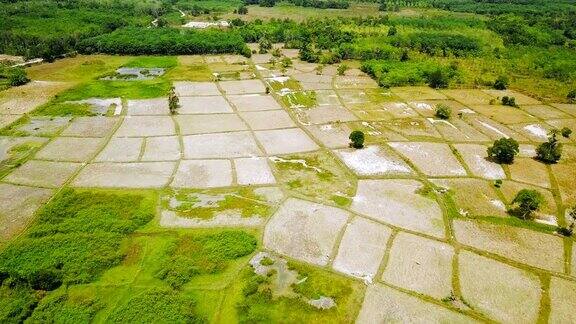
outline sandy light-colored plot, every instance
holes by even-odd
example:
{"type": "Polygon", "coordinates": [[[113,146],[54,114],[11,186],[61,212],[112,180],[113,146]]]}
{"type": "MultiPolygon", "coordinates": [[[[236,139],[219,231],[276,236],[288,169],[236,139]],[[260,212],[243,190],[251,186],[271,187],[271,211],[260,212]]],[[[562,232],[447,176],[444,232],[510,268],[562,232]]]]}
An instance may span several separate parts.
{"type": "Polygon", "coordinates": [[[492,140],[496,140],[502,138],[513,138],[518,141],[528,141],[525,137],[507,127],[484,116],[472,115],[465,119],[474,127],[491,138],[492,140]]]}
{"type": "Polygon", "coordinates": [[[269,165],[266,158],[242,158],[234,160],[234,164],[236,172],[237,177],[237,181],[239,185],[253,185],[274,184],[276,181],[269,165]]]}
{"type": "Polygon", "coordinates": [[[171,184],[172,187],[179,188],[202,188],[225,187],[232,185],[233,179],[231,162],[228,160],[183,160],[180,163],[177,171],[171,184]]]}
{"type": "Polygon", "coordinates": [[[556,103],[558,104],[550,104],[554,107],[564,112],[576,117],[576,104],[562,104],[556,103]]]}
{"type": "Polygon", "coordinates": [[[183,97],[179,98],[179,103],[178,114],[209,114],[232,113],[234,112],[230,105],[223,96],[197,96],[193,97],[183,97]]]}
{"type": "Polygon", "coordinates": [[[533,105],[542,104],[539,100],[523,94],[516,91],[507,89],[507,90],[484,89],[484,92],[492,96],[500,99],[506,96],[510,97],[514,97],[516,104],[521,105],[533,105]]]}
{"type": "Polygon", "coordinates": [[[181,134],[186,135],[210,133],[229,132],[247,130],[248,128],[244,121],[235,114],[211,114],[207,115],[179,115],[175,117],[180,129],[181,134]]]}
{"type": "MultiPolygon", "coordinates": [[[[49,140],[48,138],[36,137],[18,137],[0,136],[0,168],[8,165],[2,164],[11,158],[21,156],[18,148],[22,145],[29,145],[33,148],[40,147],[49,140]]],[[[27,154],[32,153],[33,149],[27,153],[27,154]]]]}
{"type": "Polygon", "coordinates": [[[383,122],[382,124],[391,129],[409,138],[412,138],[416,140],[421,139],[441,139],[442,137],[440,134],[429,120],[421,118],[404,118],[402,119],[396,119],[391,121],[383,122]]]}
{"type": "Polygon", "coordinates": [[[247,123],[252,130],[259,130],[274,129],[294,127],[296,126],[290,116],[283,110],[274,110],[272,111],[260,111],[246,112],[240,113],[240,117],[247,123]]]}
{"type": "Polygon", "coordinates": [[[460,243],[510,259],[525,264],[552,271],[563,272],[564,258],[564,251],[562,238],[556,236],[533,231],[526,229],[501,225],[472,221],[456,220],[453,225],[456,238],[460,243]]]}
{"type": "Polygon", "coordinates": [[[311,125],[305,127],[312,135],[315,139],[322,143],[325,147],[332,148],[348,147],[350,142],[349,136],[352,130],[347,124],[341,123],[329,123],[331,124],[317,125],[311,125]]]}
{"type": "Polygon", "coordinates": [[[25,185],[52,188],[60,187],[78,170],[81,165],[80,163],[43,161],[31,160],[18,168],[4,178],[6,182],[25,185]]]}
{"type": "Polygon", "coordinates": [[[0,242],[8,240],[22,230],[30,220],[36,211],[51,196],[52,191],[48,189],[37,188],[0,183],[0,242]]]}
{"type": "Polygon", "coordinates": [[[156,136],[160,136],[175,135],[175,126],[171,117],[167,116],[130,116],[125,118],[114,136],[119,137],[133,137],[156,136]]]}
{"type": "Polygon", "coordinates": [[[316,96],[317,104],[320,106],[327,106],[338,105],[340,104],[340,100],[338,96],[334,90],[317,90],[316,92],[316,96]]]}
{"type": "Polygon", "coordinates": [[[366,75],[362,76],[348,75],[343,76],[336,76],[334,80],[334,87],[337,89],[344,89],[348,88],[359,89],[374,88],[378,88],[378,83],[374,80],[366,75]]]}
{"type": "Polygon", "coordinates": [[[503,169],[499,164],[492,162],[487,159],[487,146],[476,144],[455,144],[454,146],[458,151],[460,155],[472,173],[476,176],[488,179],[505,179],[506,177],[503,169]]]}
{"type": "Polygon", "coordinates": [[[3,128],[11,124],[17,120],[22,116],[19,115],[0,115],[0,128],[3,128]]]}
{"type": "Polygon", "coordinates": [[[151,99],[128,100],[127,105],[127,115],[169,115],[170,113],[168,106],[168,102],[167,98],[155,98],[151,99]]]}
{"type": "Polygon", "coordinates": [[[32,81],[27,84],[20,86],[11,88],[0,93],[0,115],[19,115],[31,112],[33,110],[41,105],[46,103],[56,94],[72,86],[73,83],[64,82],[42,81],[32,81]]]}
{"type": "Polygon", "coordinates": [[[278,211],[274,214],[266,226],[263,242],[265,247],[279,253],[284,254],[299,260],[322,266],[327,264],[332,256],[332,252],[338,236],[348,219],[349,213],[341,209],[297,199],[291,198],[282,204],[278,211]]]}
{"type": "Polygon", "coordinates": [[[175,92],[179,97],[186,96],[200,96],[221,95],[221,94],[217,87],[215,83],[211,82],[198,82],[181,81],[177,82],[174,82],[175,92]]]}
{"type": "Polygon", "coordinates": [[[286,154],[302,152],[307,152],[316,150],[319,148],[300,128],[293,128],[291,129],[270,130],[262,131],[256,131],[255,136],[269,155],[282,154],[286,154]]]}
{"type": "Polygon", "coordinates": [[[491,100],[495,99],[494,97],[486,93],[481,90],[473,89],[455,89],[453,90],[443,90],[442,93],[466,105],[488,105],[491,100]]]}
{"type": "Polygon", "coordinates": [[[385,323],[389,322],[396,323],[475,323],[475,320],[466,316],[433,303],[428,302],[391,288],[381,285],[369,285],[359,314],[356,323],[361,324],[385,323]]]}
{"type": "Polygon", "coordinates": [[[413,170],[395,153],[391,150],[381,146],[370,145],[362,149],[345,149],[336,151],[336,153],[349,168],[355,173],[360,176],[381,175],[407,175],[414,174],[413,170]]]}
{"type": "Polygon", "coordinates": [[[452,290],[452,259],[454,255],[454,248],[450,245],[406,233],[399,233],[395,238],[390,252],[389,259],[382,277],[383,281],[394,285],[439,299],[449,296],[452,290]]]}
{"type": "Polygon", "coordinates": [[[61,134],[61,136],[82,137],[104,137],[109,135],[114,129],[119,120],[118,118],[100,117],[76,117],[71,123],[61,134]]]}
{"type": "Polygon", "coordinates": [[[87,162],[99,149],[103,142],[102,138],[86,138],[64,137],[60,137],[53,140],[36,154],[35,158],[40,159],[57,161],[78,162],[87,162]]]}
{"type": "Polygon", "coordinates": [[[392,233],[391,229],[385,226],[372,221],[357,217],[351,222],[347,224],[346,228],[333,264],[333,268],[338,271],[360,278],[368,282],[372,282],[377,272],[385,252],[387,243],[392,233]]]}
{"type": "Polygon", "coordinates": [[[454,155],[452,153],[450,147],[446,144],[437,143],[419,142],[401,143],[395,142],[388,144],[393,148],[406,157],[420,169],[424,173],[431,176],[465,176],[466,172],[454,155]]]}
{"type": "Polygon", "coordinates": [[[448,98],[442,93],[429,87],[399,87],[395,88],[392,88],[391,92],[405,100],[442,100],[448,98]]]}
{"type": "Polygon", "coordinates": [[[250,132],[242,131],[240,132],[210,134],[204,134],[185,136],[182,138],[185,158],[190,159],[221,158],[229,158],[246,157],[259,156],[263,155],[256,143],[250,132]]]}
{"type": "Polygon", "coordinates": [[[225,94],[232,95],[246,94],[261,93],[265,93],[265,87],[263,83],[259,80],[240,80],[238,81],[230,81],[220,82],[220,86],[223,90],[225,94]]]}
{"type": "Polygon", "coordinates": [[[566,280],[560,278],[552,277],[550,284],[550,306],[551,310],[549,319],[550,323],[572,323],[576,322],[576,315],[574,311],[576,308],[576,282],[566,280]]]}
{"type": "Polygon", "coordinates": [[[140,156],[141,150],[144,142],[144,138],[128,138],[121,137],[117,138],[111,138],[110,140],[104,148],[98,155],[95,160],[99,162],[134,162],[138,160],[140,156]]]}
{"type": "Polygon", "coordinates": [[[68,124],[71,119],[70,117],[32,117],[27,121],[15,128],[18,132],[22,132],[30,136],[53,136],[61,130],[68,124]]]}
{"type": "Polygon", "coordinates": [[[542,119],[564,119],[571,118],[571,116],[563,111],[553,107],[545,105],[521,105],[521,109],[532,115],[542,119]]]}
{"type": "Polygon", "coordinates": [[[459,255],[460,284],[463,298],[474,308],[485,313],[495,321],[506,323],[523,322],[537,322],[541,294],[540,281],[537,276],[510,266],[463,250],[459,255]]]}
{"type": "Polygon", "coordinates": [[[544,142],[548,140],[548,135],[553,128],[553,127],[543,122],[538,123],[523,123],[512,125],[510,125],[510,128],[516,131],[524,136],[530,140],[536,142],[544,142]]]}
{"type": "Polygon", "coordinates": [[[352,202],[351,209],[359,213],[396,226],[419,232],[438,237],[444,237],[445,231],[443,221],[442,212],[435,200],[422,196],[416,192],[424,186],[419,181],[413,180],[360,180],[358,183],[357,193],[352,202]]]}
{"type": "Polygon", "coordinates": [[[452,197],[460,215],[465,216],[488,216],[509,217],[506,212],[506,204],[498,196],[491,182],[473,178],[454,178],[452,179],[432,179],[431,181],[436,185],[443,188],[451,190],[452,197]]]}
{"type": "Polygon", "coordinates": [[[93,187],[116,188],[159,188],[167,185],[175,167],[175,162],[145,162],[143,163],[92,163],[83,168],[71,185],[78,187],[93,187]]]}
{"type": "Polygon", "coordinates": [[[174,161],[180,159],[181,155],[180,148],[180,143],[178,137],[174,136],[167,136],[165,137],[151,137],[146,139],[145,144],[144,150],[143,154],[141,158],[142,161],[174,161]]]}
{"type": "Polygon", "coordinates": [[[514,107],[499,105],[470,105],[470,108],[479,113],[495,121],[506,125],[520,123],[524,123],[537,122],[538,120],[534,117],[523,111],[518,108],[514,107]]]}
{"type": "Polygon", "coordinates": [[[512,164],[508,165],[510,172],[512,180],[514,180],[531,184],[543,187],[550,188],[551,184],[548,172],[546,165],[532,158],[516,158],[512,164]]]}
{"type": "Polygon", "coordinates": [[[232,104],[236,107],[238,111],[253,111],[274,110],[283,109],[271,95],[255,94],[249,94],[247,95],[229,95],[228,98],[232,104]]]}

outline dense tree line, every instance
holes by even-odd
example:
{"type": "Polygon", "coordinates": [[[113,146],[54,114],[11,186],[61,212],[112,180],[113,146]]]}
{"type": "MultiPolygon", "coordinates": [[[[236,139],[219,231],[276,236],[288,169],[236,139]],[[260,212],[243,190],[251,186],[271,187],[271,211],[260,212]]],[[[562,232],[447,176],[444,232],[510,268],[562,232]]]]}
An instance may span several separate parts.
{"type": "Polygon", "coordinates": [[[117,30],[111,33],[94,37],[81,41],[78,45],[78,50],[82,53],[90,54],[97,53],[135,55],[155,55],[202,54],[225,53],[236,53],[249,56],[250,52],[239,33],[232,31],[210,30],[182,30],[171,28],[143,28],[130,27],[117,30]]]}
{"type": "MultiPolygon", "coordinates": [[[[281,2],[290,3],[297,6],[306,7],[310,7],[322,9],[344,9],[349,8],[350,4],[348,1],[344,0],[282,0],[281,2]]],[[[244,0],[245,4],[249,5],[252,4],[256,4],[265,7],[273,7],[279,0],[244,0]]]]}

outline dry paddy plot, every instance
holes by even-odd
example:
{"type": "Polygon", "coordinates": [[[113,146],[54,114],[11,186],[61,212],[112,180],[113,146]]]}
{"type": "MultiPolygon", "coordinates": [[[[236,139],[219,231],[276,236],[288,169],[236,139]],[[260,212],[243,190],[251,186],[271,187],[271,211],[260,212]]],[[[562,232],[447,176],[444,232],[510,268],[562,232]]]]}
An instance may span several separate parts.
{"type": "Polygon", "coordinates": [[[83,168],[79,174],[73,182],[73,186],[80,187],[128,188],[159,188],[167,185],[175,167],[175,162],[147,162],[143,163],[92,163],[83,168]]]}
{"type": "Polygon", "coordinates": [[[443,90],[442,92],[446,95],[466,105],[488,105],[492,99],[496,99],[495,98],[481,90],[471,89],[462,89],[460,90],[443,90]]]}
{"type": "Polygon", "coordinates": [[[510,124],[523,123],[537,122],[538,120],[534,117],[523,111],[517,108],[508,106],[498,105],[470,105],[470,108],[479,113],[490,118],[495,121],[506,125],[510,124]]]}
{"type": "Polygon", "coordinates": [[[242,119],[247,123],[252,130],[257,130],[276,129],[294,127],[296,126],[290,116],[283,110],[274,110],[272,111],[262,111],[244,112],[239,114],[242,119]]]}
{"type": "Polygon", "coordinates": [[[535,275],[513,267],[463,250],[459,255],[460,286],[463,299],[475,309],[487,314],[493,320],[505,323],[517,323],[522,322],[535,323],[538,318],[541,294],[541,286],[539,278],[535,275]]]}
{"type": "Polygon", "coordinates": [[[534,116],[543,119],[567,119],[572,118],[570,115],[556,108],[550,106],[539,104],[541,105],[521,105],[521,109],[534,116]]]}
{"type": "Polygon", "coordinates": [[[32,117],[24,123],[17,126],[15,130],[19,135],[32,136],[42,136],[49,137],[53,136],[63,129],[68,124],[71,119],[70,117],[32,117]]]}
{"type": "Polygon", "coordinates": [[[178,109],[178,114],[209,114],[230,113],[234,112],[230,105],[223,96],[197,96],[193,97],[183,97],[179,98],[179,102],[180,106],[178,109]]]}
{"type": "Polygon", "coordinates": [[[576,117],[576,104],[552,104],[552,106],[566,113],[576,117]]]}
{"type": "Polygon", "coordinates": [[[528,141],[525,137],[507,127],[484,116],[473,115],[465,119],[474,127],[483,133],[490,137],[491,140],[496,140],[502,138],[513,138],[518,141],[528,141]]]}
{"type": "Polygon", "coordinates": [[[119,118],[99,117],[76,117],[71,123],[61,134],[61,136],[82,137],[104,137],[110,135],[118,122],[119,118]]]}
{"type": "Polygon", "coordinates": [[[328,123],[330,124],[318,125],[310,125],[305,127],[312,135],[315,139],[322,143],[322,145],[329,148],[333,148],[348,147],[350,142],[349,135],[352,131],[352,130],[347,124],[343,123],[328,123]]]}
{"type": "Polygon", "coordinates": [[[168,105],[168,98],[155,98],[152,99],[128,100],[127,105],[127,115],[169,115],[170,113],[168,105]]]}
{"type": "Polygon", "coordinates": [[[263,155],[256,142],[250,132],[244,131],[239,132],[222,133],[210,134],[204,134],[185,136],[182,137],[184,152],[184,157],[187,159],[224,158],[250,157],[263,155]]]}
{"type": "Polygon", "coordinates": [[[385,175],[410,175],[414,173],[410,167],[395,153],[391,150],[381,146],[372,145],[361,149],[345,149],[336,151],[336,153],[345,164],[356,174],[362,176],[385,175]]]}
{"type": "Polygon", "coordinates": [[[347,225],[339,247],[338,252],[333,264],[333,268],[338,271],[363,279],[367,282],[372,282],[380,265],[386,249],[386,245],[392,233],[391,229],[385,226],[372,221],[357,217],[347,225]]]}
{"type": "Polygon", "coordinates": [[[345,122],[357,120],[354,114],[353,114],[345,108],[339,105],[335,105],[333,106],[322,106],[314,107],[310,109],[305,111],[308,120],[313,124],[321,124],[333,122],[345,122]]]}
{"type": "Polygon", "coordinates": [[[171,116],[127,116],[115,134],[116,137],[136,137],[159,136],[175,135],[175,126],[171,116]]]}
{"type": "Polygon", "coordinates": [[[531,97],[515,91],[509,89],[505,90],[485,89],[487,90],[481,90],[494,97],[498,98],[502,98],[505,96],[514,97],[516,104],[521,105],[534,105],[541,104],[540,101],[531,97]]]}
{"type": "Polygon", "coordinates": [[[419,101],[408,101],[409,106],[413,108],[424,117],[434,117],[437,109],[438,105],[444,105],[449,107],[456,116],[457,111],[467,108],[462,104],[453,100],[421,100],[419,101]]]}
{"type": "Polygon", "coordinates": [[[449,296],[452,290],[452,259],[454,255],[454,248],[450,245],[410,234],[401,232],[395,238],[390,252],[389,259],[382,277],[383,281],[402,288],[410,290],[439,299],[449,296]]]}
{"type": "Polygon", "coordinates": [[[40,159],[57,161],[80,162],[87,162],[99,149],[103,142],[102,138],[85,138],[63,137],[59,137],[50,142],[41,150],[36,154],[35,158],[40,159]]]}
{"type": "Polygon", "coordinates": [[[179,115],[175,117],[180,129],[181,134],[186,135],[210,133],[229,132],[247,130],[247,126],[241,118],[235,114],[210,114],[206,115],[179,115]]]}
{"type": "Polygon", "coordinates": [[[20,86],[11,88],[0,93],[0,115],[20,115],[31,112],[33,110],[37,107],[49,101],[57,93],[66,89],[73,85],[73,83],[64,82],[42,81],[32,81],[27,84],[20,86]]]}
{"type": "Polygon", "coordinates": [[[391,121],[383,122],[382,121],[382,125],[386,126],[394,131],[414,140],[423,139],[441,139],[441,136],[430,121],[426,119],[420,118],[404,118],[402,119],[396,119],[391,121]]]}
{"type": "Polygon", "coordinates": [[[415,180],[360,180],[358,183],[357,193],[352,202],[351,209],[361,214],[368,216],[377,220],[410,230],[438,237],[444,237],[444,225],[442,212],[435,200],[425,197],[417,192],[423,188],[423,184],[415,180]]]}
{"type": "Polygon", "coordinates": [[[229,95],[227,96],[230,101],[240,112],[249,111],[278,110],[282,108],[275,99],[271,95],[255,94],[249,94],[247,95],[229,95]]]}
{"type": "Polygon", "coordinates": [[[539,268],[562,273],[564,268],[564,248],[562,238],[556,236],[533,231],[526,229],[501,225],[496,225],[488,223],[472,221],[455,220],[453,224],[456,239],[461,243],[483,251],[489,252],[528,265],[539,268]]]}
{"type": "Polygon", "coordinates": [[[179,82],[174,82],[175,92],[179,97],[188,96],[202,96],[221,95],[221,94],[217,87],[215,83],[211,82],[196,82],[183,81],[179,82]]]}
{"type": "Polygon", "coordinates": [[[259,142],[261,143],[265,150],[269,155],[286,154],[302,152],[307,152],[316,150],[319,148],[300,128],[291,128],[289,129],[256,131],[255,135],[259,142]]]}
{"type": "Polygon", "coordinates": [[[392,88],[391,92],[405,100],[443,100],[448,98],[440,92],[429,87],[399,87],[395,88],[392,88]]]}
{"type": "Polygon", "coordinates": [[[5,181],[17,184],[51,188],[61,187],[80,167],[81,163],[63,162],[55,162],[47,161],[31,160],[15,170],[4,178],[5,181]]]}
{"type": "Polygon", "coordinates": [[[361,324],[388,323],[475,323],[475,320],[466,316],[433,303],[427,302],[421,299],[382,285],[377,284],[375,285],[369,285],[359,314],[356,323],[361,324]]]}
{"type": "Polygon", "coordinates": [[[438,119],[428,118],[427,120],[434,125],[439,132],[447,141],[456,142],[484,142],[489,141],[489,138],[485,135],[471,126],[467,123],[461,119],[444,120],[438,119]]]}
{"type": "Polygon", "coordinates": [[[560,278],[552,277],[550,285],[550,304],[551,308],[549,321],[552,323],[576,323],[576,315],[574,311],[576,308],[576,282],[565,280],[560,278]]]}
{"type": "Polygon", "coordinates": [[[145,142],[144,151],[141,158],[141,161],[174,161],[180,159],[181,155],[180,148],[180,144],[179,140],[177,136],[165,136],[161,137],[154,137],[146,138],[145,142]]]}
{"type": "Polygon", "coordinates": [[[104,148],[98,155],[94,161],[101,162],[133,162],[138,161],[144,141],[144,138],[130,138],[122,137],[114,138],[113,136],[104,148]]]}
{"type": "Polygon", "coordinates": [[[532,158],[516,158],[512,164],[508,165],[511,175],[512,180],[526,183],[542,187],[549,188],[551,185],[547,167],[546,165],[532,158]]]}
{"type": "Polygon", "coordinates": [[[237,179],[237,183],[240,185],[257,185],[272,184],[276,182],[273,174],[269,165],[266,158],[242,158],[240,159],[234,159],[234,166],[236,171],[237,179]]]}
{"type": "Polygon", "coordinates": [[[233,182],[232,166],[230,160],[184,160],[179,163],[178,169],[171,184],[172,187],[177,188],[205,188],[224,187],[231,186],[233,182]]]}
{"type": "Polygon", "coordinates": [[[556,214],[557,210],[556,203],[554,197],[550,191],[546,189],[539,187],[523,183],[512,181],[504,180],[500,190],[504,195],[510,204],[515,196],[520,190],[525,189],[535,190],[541,193],[544,197],[544,201],[541,205],[539,210],[534,213],[539,218],[547,219],[555,224],[556,220],[556,214]]]}
{"type": "Polygon", "coordinates": [[[400,143],[395,142],[388,144],[393,148],[409,159],[418,168],[427,175],[432,176],[465,176],[466,172],[453,154],[448,144],[422,142],[400,143]]]}
{"type": "Polygon", "coordinates": [[[494,189],[492,184],[487,181],[473,178],[454,178],[450,179],[432,179],[431,181],[438,186],[450,190],[450,194],[454,201],[460,215],[465,216],[490,216],[507,217],[506,208],[506,204],[499,197],[494,189]]]}
{"type": "Polygon", "coordinates": [[[264,235],[264,247],[296,259],[322,266],[326,265],[330,261],[333,249],[339,234],[345,225],[349,217],[349,213],[340,209],[306,201],[291,198],[283,203],[267,224],[264,235]]]}
{"type": "Polygon", "coordinates": [[[9,239],[23,229],[39,207],[48,200],[52,193],[52,191],[48,189],[37,188],[0,183],[0,243],[9,239]]]}
{"type": "Polygon", "coordinates": [[[454,146],[472,173],[476,176],[488,179],[496,180],[497,179],[505,179],[506,177],[505,173],[501,166],[498,164],[488,160],[487,155],[487,146],[476,144],[455,144],[454,146]]]}
{"type": "Polygon", "coordinates": [[[263,93],[265,92],[265,87],[263,83],[259,80],[241,80],[237,81],[227,81],[218,83],[223,90],[225,94],[234,95],[244,94],[263,93]]]}

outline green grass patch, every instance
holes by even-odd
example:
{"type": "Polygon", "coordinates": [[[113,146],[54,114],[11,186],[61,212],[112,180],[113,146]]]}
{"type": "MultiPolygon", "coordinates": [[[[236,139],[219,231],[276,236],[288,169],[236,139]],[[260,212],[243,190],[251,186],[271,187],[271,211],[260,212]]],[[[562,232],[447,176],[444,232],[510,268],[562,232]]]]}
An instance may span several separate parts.
{"type": "Polygon", "coordinates": [[[194,276],[202,274],[214,274],[219,273],[225,270],[231,261],[250,254],[256,249],[257,241],[255,237],[243,231],[223,231],[215,234],[185,235],[181,237],[178,241],[171,249],[168,259],[157,274],[157,277],[165,281],[173,288],[180,288],[192,279],[194,276]]]}
{"type": "Polygon", "coordinates": [[[0,286],[0,323],[21,323],[30,316],[37,304],[40,297],[30,288],[23,286],[10,287],[10,286],[7,282],[0,286]]]}
{"type": "Polygon", "coordinates": [[[174,56],[140,56],[131,60],[121,67],[140,68],[162,68],[167,69],[172,68],[177,66],[177,58],[174,56]]]}
{"type": "Polygon", "coordinates": [[[191,65],[179,65],[172,69],[167,72],[164,77],[170,80],[174,80],[199,81],[213,81],[214,77],[212,73],[207,64],[195,64],[191,65]]]}
{"type": "Polygon", "coordinates": [[[301,91],[295,92],[284,93],[280,95],[281,100],[285,106],[293,108],[310,108],[316,106],[317,104],[316,94],[315,91],[301,91]]]}
{"type": "Polygon", "coordinates": [[[51,102],[44,105],[33,111],[32,115],[43,116],[95,116],[96,114],[91,111],[91,106],[88,104],[73,103],[63,102],[51,102]]]}
{"type": "Polygon", "coordinates": [[[42,142],[39,142],[32,140],[19,144],[15,145],[8,150],[8,158],[0,161],[0,178],[2,178],[8,174],[12,170],[17,167],[18,167],[28,160],[43,144],[42,142]]]}
{"type": "Polygon", "coordinates": [[[162,78],[157,78],[152,80],[136,81],[99,80],[90,81],[73,88],[65,91],[56,96],[55,99],[58,102],[73,101],[91,98],[95,97],[100,98],[107,98],[120,97],[126,99],[142,99],[166,96],[171,86],[170,82],[162,78]]]}
{"type": "Polygon", "coordinates": [[[27,321],[38,323],[87,323],[91,322],[97,312],[101,307],[94,298],[83,296],[69,296],[64,289],[59,289],[42,300],[35,309],[31,316],[27,321]]]}
{"type": "Polygon", "coordinates": [[[245,187],[245,188],[226,190],[180,190],[177,191],[171,190],[163,197],[163,207],[177,212],[179,216],[192,218],[209,219],[222,212],[237,212],[243,217],[267,217],[271,212],[271,206],[266,202],[266,198],[255,193],[253,188],[245,187]],[[202,200],[208,200],[204,204],[202,200]]]}

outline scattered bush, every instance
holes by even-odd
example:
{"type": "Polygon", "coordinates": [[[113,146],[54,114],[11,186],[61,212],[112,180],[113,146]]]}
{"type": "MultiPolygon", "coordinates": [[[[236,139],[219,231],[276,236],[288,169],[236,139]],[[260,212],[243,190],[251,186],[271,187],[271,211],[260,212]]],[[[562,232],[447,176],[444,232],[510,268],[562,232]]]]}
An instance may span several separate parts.
{"type": "Polygon", "coordinates": [[[493,146],[489,147],[487,151],[488,157],[499,163],[504,163],[509,164],[513,163],[514,158],[519,152],[519,145],[517,141],[511,138],[502,138],[495,141],[493,146]]]}
{"type": "Polygon", "coordinates": [[[445,120],[449,119],[451,115],[451,110],[447,105],[443,104],[438,104],[436,108],[436,111],[435,116],[439,118],[445,120]]]}
{"type": "Polygon", "coordinates": [[[272,49],[272,43],[268,38],[264,37],[259,40],[259,52],[260,54],[264,54],[268,52],[268,51],[272,49]]]}
{"type": "Polygon", "coordinates": [[[572,130],[571,129],[567,127],[563,127],[561,130],[561,135],[566,138],[570,138],[571,134],[572,134],[572,130]]]}
{"type": "Polygon", "coordinates": [[[547,142],[541,144],[536,148],[537,158],[541,161],[547,163],[555,163],[559,161],[561,157],[562,153],[562,144],[558,142],[557,137],[558,130],[553,130],[550,134],[547,142]]]}
{"type": "Polygon", "coordinates": [[[346,64],[342,64],[338,66],[337,70],[337,74],[341,76],[345,75],[345,73],[348,69],[348,66],[346,64]]]}
{"type": "Polygon", "coordinates": [[[576,101],[576,89],[574,89],[570,91],[569,92],[567,95],[567,99],[571,102],[572,102],[576,101]]]}
{"type": "Polygon", "coordinates": [[[397,34],[397,30],[396,26],[391,26],[388,31],[387,36],[395,36],[397,34]]]}
{"type": "Polygon", "coordinates": [[[354,130],[349,136],[350,141],[351,140],[350,146],[354,148],[359,149],[364,147],[364,144],[365,136],[363,132],[358,130],[354,130]]]}
{"type": "Polygon", "coordinates": [[[438,69],[428,75],[427,82],[429,86],[436,89],[440,88],[444,88],[448,87],[449,79],[447,75],[440,69],[438,69]]]}
{"type": "Polygon", "coordinates": [[[509,82],[507,77],[505,76],[499,76],[495,81],[493,87],[498,90],[503,90],[507,89],[509,82]]]}
{"type": "Polygon", "coordinates": [[[515,98],[513,97],[503,96],[501,100],[502,105],[507,106],[514,107],[518,107],[515,101],[515,98]]]}
{"type": "Polygon", "coordinates": [[[540,206],[544,201],[542,194],[535,190],[523,189],[517,193],[511,204],[517,204],[516,208],[509,212],[520,217],[525,220],[530,218],[532,213],[533,212],[538,210],[540,206]]]}
{"type": "Polygon", "coordinates": [[[168,98],[169,102],[169,108],[170,112],[172,115],[176,114],[179,107],[179,99],[175,92],[175,88],[173,86],[170,90],[168,98]]]}
{"type": "Polygon", "coordinates": [[[558,232],[563,235],[569,237],[573,235],[574,234],[574,230],[576,226],[576,206],[573,206],[568,214],[569,223],[567,227],[560,227],[558,228],[558,232]]]}
{"type": "Polygon", "coordinates": [[[244,5],[242,5],[237,9],[237,13],[241,15],[245,15],[248,14],[248,7],[244,5]]]}

